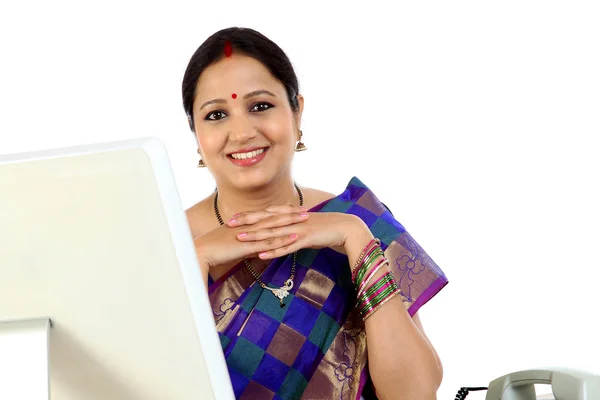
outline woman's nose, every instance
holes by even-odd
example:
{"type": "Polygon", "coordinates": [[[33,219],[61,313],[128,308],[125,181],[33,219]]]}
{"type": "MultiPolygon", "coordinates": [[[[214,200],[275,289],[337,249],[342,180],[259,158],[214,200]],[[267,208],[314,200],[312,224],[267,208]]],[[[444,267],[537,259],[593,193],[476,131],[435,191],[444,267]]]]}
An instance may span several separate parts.
{"type": "Polygon", "coordinates": [[[256,136],[255,130],[252,126],[248,121],[244,121],[243,118],[239,118],[237,121],[233,121],[229,135],[229,136],[232,141],[243,142],[247,141],[252,138],[256,136]]]}

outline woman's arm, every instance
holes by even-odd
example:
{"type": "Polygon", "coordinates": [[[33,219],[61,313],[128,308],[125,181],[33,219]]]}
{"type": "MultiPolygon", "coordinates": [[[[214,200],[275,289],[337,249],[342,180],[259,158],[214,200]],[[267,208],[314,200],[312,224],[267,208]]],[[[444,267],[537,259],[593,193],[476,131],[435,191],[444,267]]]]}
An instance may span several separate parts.
{"type": "MultiPolygon", "coordinates": [[[[420,319],[412,320],[399,295],[394,297],[365,321],[368,353],[368,362],[369,370],[378,398],[382,400],[390,399],[401,400],[435,400],[437,390],[441,384],[443,372],[437,353],[420,327],[420,319]]],[[[368,228],[360,218],[356,217],[349,231],[344,247],[351,266],[355,264],[365,246],[373,237],[368,228]]],[[[387,271],[379,271],[373,281],[386,273],[387,271]]]]}
{"type": "Polygon", "coordinates": [[[196,245],[196,252],[199,264],[201,275],[204,280],[207,289],[208,291],[208,284],[209,270],[208,266],[204,263],[203,258],[203,257],[200,252],[201,250],[196,245]]]}
{"type": "Polygon", "coordinates": [[[429,345],[434,353],[436,360],[436,362],[440,370],[440,382],[441,384],[441,379],[443,376],[443,366],[441,362],[441,360],[437,352],[429,339],[426,335],[418,312],[417,312],[413,315],[412,319],[415,324],[419,329],[423,336],[427,341],[429,345]]]}
{"type": "Polygon", "coordinates": [[[186,210],[186,215],[191,234],[194,242],[197,257],[199,264],[201,274],[208,290],[208,282],[209,268],[204,262],[199,245],[197,239],[201,236],[197,221],[199,221],[199,216],[198,218],[197,212],[194,207],[192,207],[186,210]]]}

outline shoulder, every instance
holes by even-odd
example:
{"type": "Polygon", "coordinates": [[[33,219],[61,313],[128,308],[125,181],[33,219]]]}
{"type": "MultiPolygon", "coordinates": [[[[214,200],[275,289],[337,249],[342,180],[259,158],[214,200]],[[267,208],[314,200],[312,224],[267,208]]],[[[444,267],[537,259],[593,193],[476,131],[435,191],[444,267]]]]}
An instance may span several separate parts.
{"type": "Polygon", "coordinates": [[[336,197],[336,195],[326,191],[305,187],[301,187],[305,197],[305,204],[309,209],[314,207],[326,201],[336,197]]]}
{"type": "Polygon", "coordinates": [[[208,220],[210,217],[210,212],[212,205],[214,193],[210,195],[210,196],[200,201],[189,208],[185,211],[188,222],[191,232],[193,239],[205,233],[207,226],[206,224],[201,222],[208,220]]]}

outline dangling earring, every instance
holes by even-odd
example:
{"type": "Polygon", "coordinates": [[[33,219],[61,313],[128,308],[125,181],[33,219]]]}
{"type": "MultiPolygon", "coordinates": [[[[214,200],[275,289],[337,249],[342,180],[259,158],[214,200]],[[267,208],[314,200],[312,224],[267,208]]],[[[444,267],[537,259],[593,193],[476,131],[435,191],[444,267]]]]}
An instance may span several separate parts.
{"type": "MultiPolygon", "coordinates": [[[[202,168],[206,167],[206,165],[202,159],[201,157],[197,166],[198,168],[202,168]]],[[[198,154],[201,154],[200,151],[199,147],[198,150],[198,154]]]]}
{"type": "Polygon", "coordinates": [[[307,148],[301,140],[302,138],[302,130],[299,130],[299,139],[295,149],[296,152],[298,152],[306,150],[307,148]]]}

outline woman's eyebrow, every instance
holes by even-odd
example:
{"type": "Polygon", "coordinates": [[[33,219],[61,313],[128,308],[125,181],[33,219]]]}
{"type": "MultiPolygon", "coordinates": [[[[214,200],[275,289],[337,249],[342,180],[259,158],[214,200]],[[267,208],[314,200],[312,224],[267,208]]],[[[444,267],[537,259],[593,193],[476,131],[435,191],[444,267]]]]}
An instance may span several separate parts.
{"type": "MultiPolygon", "coordinates": [[[[249,93],[244,96],[244,99],[248,99],[248,98],[263,94],[266,94],[273,97],[276,97],[273,93],[267,90],[261,89],[262,90],[257,90],[249,93]]],[[[226,99],[214,99],[206,102],[201,106],[199,110],[201,110],[207,106],[211,104],[221,104],[226,103],[226,99]]]]}
{"type": "Polygon", "coordinates": [[[244,96],[244,99],[248,99],[248,98],[262,94],[266,94],[273,97],[276,97],[273,93],[267,90],[261,89],[262,90],[257,90],[249,93],[244,96]]]}

